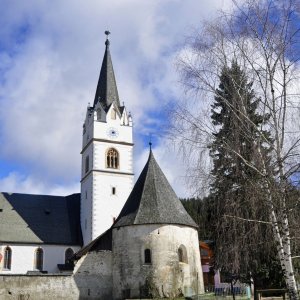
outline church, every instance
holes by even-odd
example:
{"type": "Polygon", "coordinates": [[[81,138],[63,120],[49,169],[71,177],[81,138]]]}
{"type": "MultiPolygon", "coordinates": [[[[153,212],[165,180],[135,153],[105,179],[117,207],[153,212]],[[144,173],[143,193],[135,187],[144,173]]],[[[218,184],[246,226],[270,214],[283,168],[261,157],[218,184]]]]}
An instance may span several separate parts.
{"type": "Polygon", "coordinates": [[[32,299],[40,299],[32,294],[30,278],[37,275],[41,287],[48,280],[55,282],[55,292],[48,285],[47,292],[54,298],[61,299],[53,293],[59,291],[67,294],[62,299],[132,299],[141,297],[158,298],[194,295],[203,292],[203,283],[198,240],[197,225],[185,210],[156,161],[150,145],[148,160],[135,185],[133,170],[133,121],[125,106],[120,103],[110,52],[110,42],[106,31],[105,51],[95,95],[92,107],[88,104],[82,135],[81,193],[64,196],[55,196],[9,193],[0,193],[0,292],[8,291],[9,286],[1,285],[1,276],[5,282],[11,280],[17,294],[18,286],[8,275],[22,276],[28,281],[23,288],[32,299]]]}

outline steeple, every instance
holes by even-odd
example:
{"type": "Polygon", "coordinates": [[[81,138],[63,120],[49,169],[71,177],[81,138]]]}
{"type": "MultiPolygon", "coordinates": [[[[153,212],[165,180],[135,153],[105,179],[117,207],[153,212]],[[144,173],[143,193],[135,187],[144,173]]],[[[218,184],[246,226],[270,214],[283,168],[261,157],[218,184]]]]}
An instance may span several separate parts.
{"type": "Polygon", "coordinates": [[[151,224],[172,224],[185,225],[191,227],[197,227],[197,225],[186,211],[170,185],[168,181],[154,158],[151,148],[147,162],[132,191],[127,200],[113,227],[119,227],[132,225],[151,224]]]}
{"type": "Polygon", "coordinates": [[[100,74],[94,101],[94,107],[99,101],[103,104],[105,108],[109,107],[114,100],[120,108],[120,103],[118,93],[114,72],[109,48],[110,44],[108,37],[110,33],[109,31],[104,31],[107,36],[105,43],[106,47],[101,68],[100,74]]]}

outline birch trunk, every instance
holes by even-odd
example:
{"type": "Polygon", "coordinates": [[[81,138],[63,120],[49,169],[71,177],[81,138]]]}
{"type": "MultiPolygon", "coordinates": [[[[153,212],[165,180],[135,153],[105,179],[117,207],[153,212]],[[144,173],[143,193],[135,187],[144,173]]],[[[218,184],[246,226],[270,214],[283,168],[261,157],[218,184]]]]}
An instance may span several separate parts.
{"type": "MultiPolygon", "coordinates": [[[[272,199],[270,202],[270,212],[272,225],[274,233],[274,237],[277,243],[277,248],[278,254],[280,261],[281,266],[284,273],[286,285],[290,299],[294,300],[298,300],[297,284],[295,279],[292,261],[290,242],[290,236],[288,226],[284,226],[285,230],[280,231],[278,224],[278,222],[274,208],[272,204],[272,199]]],[[[288,219],[284,217],[283,223],[288,225],[288,219]]]]}
{"type": "MultiPolygon", "coordinates": [[[[202,33],[194,39],[190,46],[193,51],[179,63],[187,89],[193,89],[197,92],[203,92],[205,96],[215,95],[215,88],[216,76],[224,66],[228,66],[233,58],[237,60],[253,78],[263,114],[269,115],[267,129],[272,131],[272,142],[269,143],[262,133],[261,140],[256,144],[259,162],[252,162],[244,157],[240,156],[244,163],[252,167],[263,180],[261,187],[266,198],[267,216],[271,222],[278,255],[283,272],[290,299],[294,300],[299,299],[292,261],[290,228],[291,216],[289,212],[291,204],[287,195],[291,177],[300,170],[299,158],[300,140],[298,118],[300,107],[298,89],[299,83],[300,37],[299,14],[299,0],[281,0],[277,1],[269,0],[245,0],[245,5],[233,0],[236,9],[231,13],[224,12],[216,22],[207,23],[202,33]],[[273,171],[266,170],[267,161],[260,149],[261,143],[268,144],[272,158],[273,171]]],[[[211,139],[216,129],[213,125],[207,126],[206,120],[194,115],[195,108],[193,104],[189,116],[185,113],[178,118],[182,123],[177,122],[176,129],[184,124],[179,132],[183,142],[181,146],[186,149],[195,147],[197,149],[211,139]]],[[[199,177],[196,172],[194,185],[199,185],[199,177]]],[[[193,170],[196,161],[192,160],[192,166],[189,170],[193,170]]],[[[243,134],[251,138],[246,129],[243,134]]],[[[196,165],[202,165],[199,160],[196,165]]],[[[227,109],[232,109],[229,104],[227,109]]]]}

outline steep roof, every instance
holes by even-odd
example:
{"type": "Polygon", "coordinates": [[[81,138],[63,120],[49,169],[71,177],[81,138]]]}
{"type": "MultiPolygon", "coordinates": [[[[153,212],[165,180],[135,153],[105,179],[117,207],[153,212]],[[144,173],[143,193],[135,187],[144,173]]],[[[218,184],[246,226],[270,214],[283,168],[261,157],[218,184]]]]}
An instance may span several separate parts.
{"type": "Polygon", "coordinates": [[[80,227],[80,194],[75,194],[64,197],[60,196],[56,196],[10,193],[0,193],[0,242],[11,243],[38,243],[72,245],[82,245],[82,239],[80,227]]]}
{"type": "Polygon", "coordinates": [[[82,248],[74,255],[74,259],[78,260],[79,259],[84,255],[89,252],[104,250],[108,251],[112,251],[112,227],[106,231],[88,244],[82,248]]]}
{"type": "Polygon", "coordinates": [[[149,158],[131,193],[113,227],[117,227],[142,224],[174,224],[185,225],[193,227],[197,227],[197,225],[186,211],[170,185],[155,159],[151,150],[150,151],[149,158]]]}
{"type": "Polygon", "coordinates": [[[94,102],[94,108],[98,101],[104,106],[105,110],[111,105],[113,101],[116,101],[117,106],[120,107],[120,103],[119,98],[114,72],[109,47],[110,43],[108,38],[105,43],[106,47],[101,68],[100,74],[97,86],[94,102]]]}

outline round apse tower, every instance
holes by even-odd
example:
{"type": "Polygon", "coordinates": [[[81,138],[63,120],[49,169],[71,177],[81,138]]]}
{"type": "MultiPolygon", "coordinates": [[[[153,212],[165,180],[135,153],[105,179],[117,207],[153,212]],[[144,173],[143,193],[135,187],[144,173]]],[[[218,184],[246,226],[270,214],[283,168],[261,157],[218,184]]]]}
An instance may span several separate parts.
{"type": "Polygon", "coordinates": [[[149,158],[131,193],[113,227],[113,288],[115,300],[130,298],[161,298],[181,296],[190,296],[204,292],[203,278],[200,258],[198,234],[196,224],[185,210],[156,161],[150,149],[149,158]]]}

